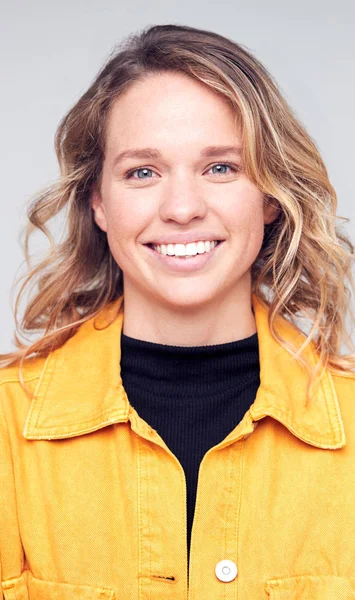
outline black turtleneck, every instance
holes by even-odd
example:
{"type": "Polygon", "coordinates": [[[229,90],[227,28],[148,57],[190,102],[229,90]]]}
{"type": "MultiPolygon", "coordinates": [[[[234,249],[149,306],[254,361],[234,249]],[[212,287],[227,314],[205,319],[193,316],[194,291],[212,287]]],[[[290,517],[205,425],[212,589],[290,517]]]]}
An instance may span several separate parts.
{"type": "Polygon", "coordinates": [[[206,452],[225,438],[239,422],[254,401],[259,384],[259,358],[257,333],[245,339],[217,345],[187,347],[164,345],[135,339],[121,333],[121,373],[123,384],[130,402],[137,412],[152,428],[156,430],[179,461],[185,472],[187,492],[187,548],[189,553],[192,526],[196,495],[199,465],[206,452]]]}

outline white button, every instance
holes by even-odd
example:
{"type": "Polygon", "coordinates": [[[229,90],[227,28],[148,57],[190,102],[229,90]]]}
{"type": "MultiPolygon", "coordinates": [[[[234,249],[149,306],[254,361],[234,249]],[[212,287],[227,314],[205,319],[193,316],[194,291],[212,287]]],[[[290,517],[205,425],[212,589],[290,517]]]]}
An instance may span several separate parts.
{"type": "Polygon", "coordinates": [[[217,577],[220,581],[227,582],[233,581],[236,578],[238,571],[236,564],[230,560],[223,560],[218,562],[215,568],[215,573],[217,577]]]}

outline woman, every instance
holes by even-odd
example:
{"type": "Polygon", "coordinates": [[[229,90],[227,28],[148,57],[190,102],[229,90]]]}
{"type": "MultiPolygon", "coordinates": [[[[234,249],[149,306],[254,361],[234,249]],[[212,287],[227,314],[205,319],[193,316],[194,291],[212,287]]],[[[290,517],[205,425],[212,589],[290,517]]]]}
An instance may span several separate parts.
{"type": "Polygon", "coordinates": [[[33,201],[29,229],[44,229],[49,219],[64,210],[68,237],[54,245],[48,257],[29,272],[18,297],[31,285],[38,285],[24,313],[20,332],[40,331],[37,341],[25,345],[18,336],[18,350],[3,357],[1,397],[0,542],[2,592],[5,599],[141,598],[207,600],[216,598],[329,600],[355,598],[355,477],[354,354],[340,355],[340,342],[349,340],[344,329],[351,287],[352,244],[335,227],[336,196],[317,148],[293,114],[265,68],[241,46],[217,34],[179,25],[152,26],[122,44],[60,125],[55,140],[62,178],[33,201]]]}

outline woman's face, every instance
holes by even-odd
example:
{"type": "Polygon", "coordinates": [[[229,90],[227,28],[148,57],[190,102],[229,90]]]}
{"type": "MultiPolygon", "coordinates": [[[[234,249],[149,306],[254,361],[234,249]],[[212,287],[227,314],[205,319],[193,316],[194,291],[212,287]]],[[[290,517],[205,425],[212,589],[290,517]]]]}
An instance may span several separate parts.
{"type": "Polygon", "coordinates": [[[106,147],[101,188],[93,192],[92,201],[96,222],[107,234],[112,255],[123,272],[125,302],[149,301],[173,308],[199,308],[239,294],[250,297],[250,269],[260,250],[263,238],[264,223],[269,223],[277,216],[276,209],[264,204],[262,195],[244,173],[239,149],[241,143],[233,112],[227,101],[202,84],[182,74],[160,72],[135,83],[114,103],[107,120],[106,147]],[[191,259],[160,254],[155,246],[163,241],[167,252],[183,252],[186,245],[188,252],[199,253],[191,259]],[[222,241],[208,253],[201,241],[222,241]]]}

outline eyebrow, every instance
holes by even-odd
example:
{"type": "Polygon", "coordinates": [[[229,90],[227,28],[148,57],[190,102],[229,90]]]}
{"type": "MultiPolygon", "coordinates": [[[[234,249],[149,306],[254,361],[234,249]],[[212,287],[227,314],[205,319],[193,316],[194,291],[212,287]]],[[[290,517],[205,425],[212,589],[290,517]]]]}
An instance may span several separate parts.
{"type": "MultiPolygon", "coordinates": [[[[129,149],[120,153],[115,157],[114,166],[123,160],[127,158],[154,159],[163,159],[162,155],[157,148],[142,148],[140,149],[129,149]]],[[[208,146],[202,150],[200,154],[202,158],[221,157],[232,153],[240,155],[242,150],[241,146],[208,146]]]]}

